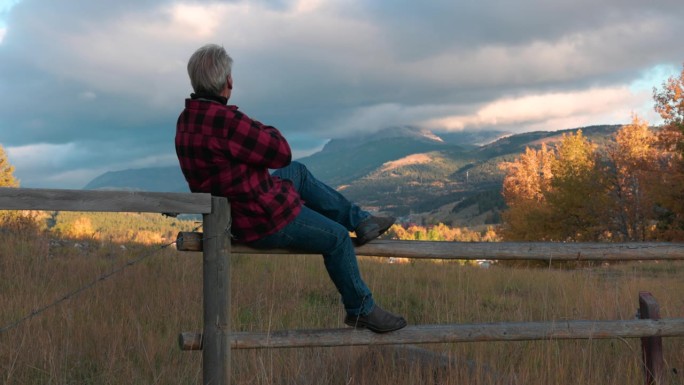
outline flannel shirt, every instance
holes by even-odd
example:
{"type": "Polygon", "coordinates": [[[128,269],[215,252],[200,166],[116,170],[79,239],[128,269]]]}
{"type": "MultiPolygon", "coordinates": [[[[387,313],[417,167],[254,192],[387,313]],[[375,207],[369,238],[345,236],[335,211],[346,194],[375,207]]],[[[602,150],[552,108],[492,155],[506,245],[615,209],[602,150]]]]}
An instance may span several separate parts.
{"type": "Polygon", "coordinates": [[[269,170],[283,167],[291,163],[291,150],[288,143],[277,129],[263,124],[238,111],[238,107],[210,100],[197,98],[194,94],[192,99],[186,99],[185,108],[178,118],[175,140],[176,151],[182,171],[192,192],[201,192],[228,198],[231,205],[232,224],[231,232],[235,240],[241,242],[250,242],[274,233],[283,228],[299,214],[302,204],[300,197],[290,181],[271,176],[269,170]]]}

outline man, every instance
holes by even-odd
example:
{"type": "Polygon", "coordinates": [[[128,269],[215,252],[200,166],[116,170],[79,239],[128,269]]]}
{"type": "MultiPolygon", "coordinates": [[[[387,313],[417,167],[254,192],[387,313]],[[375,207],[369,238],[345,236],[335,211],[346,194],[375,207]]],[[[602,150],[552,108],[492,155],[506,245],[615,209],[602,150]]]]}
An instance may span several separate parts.
{"type": "Polygon", "coordinates": [[[354,246],[348,232],[355,231],[358,246],[379,236],[393,224],[394,218],[375,217],[349,201],[338,192],[314,178],[304,165],[291,161],[291,151],[288,143],[275,127],[265,125],[240,112],[236,106],[227,104],[233,90],[232,60],[222,46],[210,44],[199,48],[188,61],[188,72],[194,92],[185,103],[185,108],[178,118],[175,142],[180,165],[192,191],[227,197],[231,204],[232,224],[231,229],[234,240],[258,248],[289,248],[322,254],[327,272],[341,295],[346,312],[345,323],[353,327],[364,327],[379,333],[401,329],[407,324],[404,318],[385,311],[375,304],[370,291],[360,276],[354,246]],[[271,176],[268,169],[276,169],[271,176]]]}

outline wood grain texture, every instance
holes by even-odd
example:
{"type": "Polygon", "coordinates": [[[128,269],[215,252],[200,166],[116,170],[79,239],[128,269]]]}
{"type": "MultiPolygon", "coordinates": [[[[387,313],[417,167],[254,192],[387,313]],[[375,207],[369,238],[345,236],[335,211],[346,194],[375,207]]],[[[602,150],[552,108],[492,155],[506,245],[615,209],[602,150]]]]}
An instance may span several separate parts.
{"type": "MultiPolygon", "coordinates": [[[[658,336],[652,336],[648,337],[642,337],[641,342],[643,367],[644,371],[644,383],[647,385],[655,385],[664,384],[664,363],[662,337],[658,336]]],[[[660,319],[659,305],[654,296],[649,292],[639,292],[639,315],[641,319],[649,319],[656,320],[660,319]]]]}
{"type": "Polygon", "coordinates": [[[178,251],[203,251],[203,233],[199,232],[178,232],[176,240],[176,247],[178,251]]]}
{"type": "Polygon", "coordinates": [[[205,235],[203,251],[203,310],[204,331],[203,352],[203,385],[229,385],[231,372],[230,307],[231,302],[230,289],[230,241],[229,237],[230,215],[230,209],[226,198],[212,197],[212,213],[203,215],[203,226],[205,230],[205,235]]]}
{"type": "MultiPolygon", "coordinates": [[[[684,260],[684,243],[563,243],[541,242],[448,242],[426,241],[375,240],[355,249],[358,255],[384,257],[399,257],[423,259],[508,260],[574,261],[663,260],[684,260]]],[[[272,249],[263,250],[255,249],[243,245],[233,244],[233,253],[252,254],[308,254],[294,250],[272,249]]]]}
{"type": "Polygon", "coordinates": [[[211,195],[195,193],[171,193],[127,191],[74,190],[60,189],[45,189],[13,188],[1,187],[0,192],[0,210],[37,210],[60,211],[132,212],[175,213],[200,214],[211,213],[211,195]]]}
{"type": "MultiPolygon", "coordinates": [[[[232,349],[316,347],[349,346],[356,345],[382,345],[467,342],[579,339],[637,338],[647,336],[677,336],[684,335],[684,319],[662,319],[660,320],[633,320],[601,321],[579,320],[539,322],[468,324],[423,325],[409,326],[398,331],[384,334],[378,334],[365,330],[357,330],[349,328],[333,329],[290,330],[267,332],[232,332],[232,349]]],[[[185,332],[180,335],[182,348],[192,349],[201,348],[200,343],[202,337],[200,333],[185,332]]]]}

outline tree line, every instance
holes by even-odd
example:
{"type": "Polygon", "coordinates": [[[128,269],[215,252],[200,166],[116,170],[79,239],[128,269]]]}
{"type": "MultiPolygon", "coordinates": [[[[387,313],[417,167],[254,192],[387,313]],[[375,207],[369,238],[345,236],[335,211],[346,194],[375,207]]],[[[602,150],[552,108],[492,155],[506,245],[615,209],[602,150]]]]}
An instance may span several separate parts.
{"type": "Polygon", "coordinates": [[[614,136],[614,141],[603,147],[596,146],[579,131],[575,134],[565,134],[556,146],[543,145],[538,149],[527,148],[515,161],[501,164],[506,173],[502,192],[508,208],[502,215],[503,222],[502,235],[506,240],[537,241],[639,241],[656,240],[671,241],[684,239],[684,68],[678,77],[672,77],[653,91],[655,109],[665,121],[660,127],[650,127],[647,121],[635,115],[630,123],[622,127],[614,136]]]}

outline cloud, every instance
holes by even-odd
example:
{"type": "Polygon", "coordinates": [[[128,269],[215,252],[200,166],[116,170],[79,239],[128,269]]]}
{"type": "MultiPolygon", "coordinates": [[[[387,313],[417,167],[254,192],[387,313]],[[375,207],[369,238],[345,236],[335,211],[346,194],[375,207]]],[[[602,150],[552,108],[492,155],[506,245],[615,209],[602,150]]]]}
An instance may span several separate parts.
{"type": "Polygon", "coordinates": [[[15,176],[20,179],[21,186],[26,187],[38,186],[52,188],[81,188],[96,176],[109,171],[173,165],[178,164],[172,144],[165,149],[154,143],[139,143],[135,140],[122,141],[121,146],[113,146],[105,142],[76,141],[62,144],[39,143],[20,146],[9,146],[5,147],[10,162],[15,168],[15,176]]]}
{"type": "Polygon", "coordinates": [[[373,132],[392,126],[415,125],[424,126],[423,122],[435,116],[444,116],[459,110],[467,110],[463,106],[455,105],[404,105],[396,103],[384,103],[355,109],[340,119],[332,122],[333,130],[321,134],[331,136],[351,136],[355,134],[373,132]]]}
{"type": "Polygon", "coordinates": [[[552,93],[526,96],[496,100],[481,107],[473,114],[447,116],[425,122],[427,126],[439,130],[461,130],[465,128],[474,128],[498,126],[518,126],[520,130],[543,127],[544,130],[553,130],[581,126],[587,123],[584,119],[591,118],[594,122],[611,123],[622,122],[629,119],[630,106],[639,106],[644,100],[650,96],[643,93],[633,94],[628,86],[620,87],[584,90],[576,92],[552,93]],[[565,126],[558,126],[559,122],[565,126]]]}
{"type": "Polygon", "coordinates": [[[7,32],[6,21],[7,16],[12,8],[19,0],[4,0],[0,5],[0,45],[1,45],[7,32]]]}
{"type": "Polygon", "coordinates": [[[15,166],[15,174],[18,178],[22,186],[38,185],[46,187],[64,187],[81,188],[83,178],[92,178],[98,175],[102,170],[94,169],[81,163],[86,151],[72,143],[60,145],[41,143],[14,147],[10,146],[6,148],[9,162],[15,166]]]}
{"type": "Polygon", "coordinates": [[[469,129],[478,129],[499,127],[516,132],[543,130],[548,131],[578,127],[595,124],[620,124],[628,122],[633,112],[655,123],[657,118],[652,108],[650,90],[638,89],[626,86],[586,89],[564,92],[540,93],[502,98],[479,104],[405,105],[394,103],[381,104],[357,109],[339,121],[334,122],[338,135],[349,136],[359,133],[379,130],[389,126],[412,125],[428,128],[439,132],[469,129]]]}
{"type": "Polygon", "coordinates": [[[173,136],[176,119],[191,88],[186,73],[186,61],[195,49],[208,42],[223,44],[235,59],[233,102],[251,116],[279,128],[288,137],[297,155],[316,150],[329,138],[404,124],[428,125],[440,129],[503,127],[516,130],[565,128],[627,120],[631,111],[649,111],[650,82],[662,83],[656,68],[680,68],[684,42],[678,37],[684,5],[680,0],[645,2],[638,0],[565,0],[550,2],[541,0],[458,2],[435,0],[416,2],[397,0],[252,0],[217,1],[123,0],[105,3],[88,0],[12,0],[12,7],[0,10],[0,141],[13,151],[18,175],[30,186],[84,185],[90,175],[100,171],[174,163],[173,136]]]}

